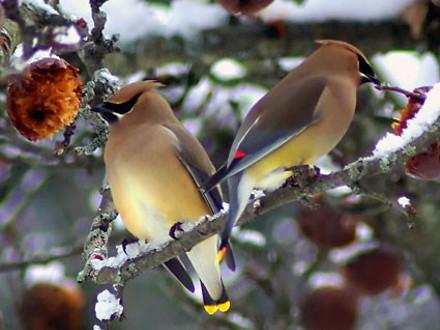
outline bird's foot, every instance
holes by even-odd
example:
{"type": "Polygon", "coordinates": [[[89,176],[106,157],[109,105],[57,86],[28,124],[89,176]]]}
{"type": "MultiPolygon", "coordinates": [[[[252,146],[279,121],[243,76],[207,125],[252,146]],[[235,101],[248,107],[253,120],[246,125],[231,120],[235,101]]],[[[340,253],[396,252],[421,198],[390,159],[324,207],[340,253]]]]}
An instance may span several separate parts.
{"type": "Polygon", "coordinates": [[[286,179],[285,184],[284,182],[283,188],[296,187],[301,187],[308,184],[318,177],[319,177],[320,173],[320,169],[315,166],[303,165],[296,166],[286,169],[292,171],[292,176],[286,179]]]}
{"type": "Polygon", "coordinates": [[[319,177],[320,173],[320,168],[319,168],[315,166],[307,166],[306,172],[307,178],[308,181],[312,181],[318,177],[319,177]]]}
{"type": "Polygon", "coordinates": [[[184,230],[182,226],[183,224],[183,222],[179,221],[172,225],[169,231],[169,236],[173,239],[178,241],[184,232],[184,230]]]}
{"type": "Polygon", "coordinates": [[[130,244],[134,243],[138,241],[138,239],[133,237],[129,237],[131,238],[127,238],[123,239],[121,243],[122,247],[123,250],[126,255],[128,256],[128,254],[126,250],[127,246],[130,244]]]}
{"type": "Polygon", "coordinates": [[[263,207],[263,205],[262,198],[265,197],[265,194],[263,190],[259,189],[254,189],[251,194],[250,199],[253,203],[254,213],[257,215],[259,215],[263,207]]]}

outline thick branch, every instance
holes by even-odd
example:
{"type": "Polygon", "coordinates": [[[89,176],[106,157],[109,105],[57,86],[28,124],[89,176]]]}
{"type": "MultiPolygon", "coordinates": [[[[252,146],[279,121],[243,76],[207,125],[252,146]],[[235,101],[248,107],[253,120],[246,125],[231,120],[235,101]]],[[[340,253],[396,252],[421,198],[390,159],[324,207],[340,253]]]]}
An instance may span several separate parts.
{"type": "MultiPolygon", "coordinates": [[[[404,162],[416,152],[424,150],[434,142],[440,140],[440,120],[437,121],[426,129],[425,133],[416,138],[400,149],[384,157],[376,158],[372,157],[362,158],[341,170],[327,175],[320,175],[312,179],[307,175],[303,175],[295,179],[296,184],[281,188],[260,199],[256,206],[251,202],[236,225],[241,225],[256,219],[258,215],[263,214],[281,205],[300,200],[306,196],[311,195],[344,185],[355,186],[363,178],[391,172],[397,168],[401,167],[404,162]]],[[[83,279],[90,279],[98,283],[111,283],[120,284],[138,275],[144,271],[155,267],[189,249],[213,234],[221,232],[225,223],[226,216],[221,213],[209,219],[204,219],[191,229],[185,232],[179,240],[170,241],[162,246],[151,248],[140,256],[126,261],[120,267],[106,266],[95,272],[91,271],[93,267],[88,267],[89,271],[83,279]]]]}

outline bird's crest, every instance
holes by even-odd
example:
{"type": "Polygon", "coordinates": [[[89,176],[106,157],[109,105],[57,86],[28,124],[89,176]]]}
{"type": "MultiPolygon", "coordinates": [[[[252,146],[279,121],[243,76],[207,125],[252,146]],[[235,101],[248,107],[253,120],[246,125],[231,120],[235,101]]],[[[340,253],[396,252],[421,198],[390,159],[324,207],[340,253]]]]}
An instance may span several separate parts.
{"type": "Polygon", "coordinates": [[[347,49],[351,51],[360,57],[368,63],[368,59],[367,58],[362,51],[361,51],[356,47],[346,42],[338,40],[328,39],[321,39],[319,40],[315,40],[316,43],[323,45],[336,45],[347,49]]]}
{"type": "Polygon", "coordinates": [[[107,101],[114,104],[120,104],[125,103],[137,97],[141,94],[147,91],[157,88],[163,87],[164,85],[158,81],[152,80],[144,80],[146,81],[141,81],[130,84],[122,88],[112,97],[107,101]]]}

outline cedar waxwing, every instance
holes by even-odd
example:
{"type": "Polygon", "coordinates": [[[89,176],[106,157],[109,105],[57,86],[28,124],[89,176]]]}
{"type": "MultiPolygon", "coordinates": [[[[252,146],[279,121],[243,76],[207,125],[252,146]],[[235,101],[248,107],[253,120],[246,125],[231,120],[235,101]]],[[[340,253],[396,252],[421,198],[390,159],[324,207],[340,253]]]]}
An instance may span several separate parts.
{"type": "MultiPolygon", "coordinates": [[[[108,101],[91,109],[99,113],[109,122],[110,132],[104,154],[105,166],[115,205],[120,214],[126,227],[134,236],[154,244],[160,244],[170,239],[170,229],[180,221],[194,222],[203,216],[217,212],[221,206],[221,197],[220,190],[214,190],[208,194],[200,192],[200,186],[215,170],[204,148],[178,121],[166,100],[153,89],[162,85],[153,81],[143,81],[128,85],[122,89],[108,101]]],[[[219,236],[215,235],[193,247],[190,251],[186,253],[200,279],[205,309],[210,315],[219,310],[224,313],[231,307],[222,282],[218,263],[216,257],[219,236]]],[[[177,257],[168,261],[163,265],[192,293],[194,288],[186,269],[177,257]]],[[[228,267],[233,268],[233,255],[229,255],[228,267]]]]}
{"type": "Polygon", "coordinates": [[[355,47],[345,42],[333,40],[322,40],[317,42],[322,45],[283,79],[253,106],[245,118],[235,138],[225,166],[221,169],[202,186],[205,192],[227,178],[229,193],[229,211],[226,225],[222,235],[218,258],[221,260],[227,250],[226,245],[233,226],[244,210],[254,188],[273,190],[281,186],[292,173],[291,168],[298,165],[311,164],[319,158],[333,149],[345,134],[352,120],[355,111],[357,87],[364,82],[381,83],[376,79],[372,69],[363,53],[355,47]]]}

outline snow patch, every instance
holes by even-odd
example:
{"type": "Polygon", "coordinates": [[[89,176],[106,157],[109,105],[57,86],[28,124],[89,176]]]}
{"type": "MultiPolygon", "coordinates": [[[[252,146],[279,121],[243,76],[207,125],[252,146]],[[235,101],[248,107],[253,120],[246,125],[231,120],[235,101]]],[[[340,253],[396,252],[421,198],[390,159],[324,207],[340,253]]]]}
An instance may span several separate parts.
{"type": "Polygon", "coordinates": [[[217,61],[213,64],[211,68],[211,72],[214,76],[223,81],[226,81],[235,79],[239,79],[243,78],[246,74],[246,70],[244,66],[239,62],[231,58],[224,58],[217,61]]]}
{"type": "MultiPolygon", "coordinates": [[[[432,53],[426,53],[422,54],[412,51],[391,51],[384,54],[377,54],[370,59],[379,75],[391,84],[409,90],[422,86],[432,85],[440,80],[439,67],[435,57],[432,53]]],[[[398,97],[403,105],[407,99],[402,95],[393,93],[394,96],[398,97]]]]}
{"type": "Polygon", "coordinates": [[[239,241],[240,243],[253,245],[259,247],[264,247],[266,244],[266,239],[264,235],[260,232],[255,230],[244,229],[240,229],[237,227],[235,227],[232,233],[232,237],[233,236],[235,240],[239,241]]]}
{"type": "Polygon", "coordinates": [[[121,316],[123,311],[123,307],[120,303],[120,299],[118,298],[107,290],[105,290],[98,294],[97,299],[97,303],[95,304],[95,308],[96,318],[101,321],[106,320],[110,320],[113,316],[117,317],[121,316]]]}
{"type": "Polygon", "coordinates": [[[337,273],[327,272],[318,272],[311,276],[311,277],[309,281],[310,285],[315,288],[325,286],[341,286],[345,283],[341,275],[337,273]]]}
{"type": "Polygon", "coordinates": [[[330,1],[322,0],[307,0],[302,4],[297,4],[291,0],[277,0],[259,13],[259,17],[268,22],[283,20],[301,22],[335,20],[356,21],[377,21],[397,17],[404,8],[413,2],[413,0],[369,0],[367,4],[362,0],[334,0],[330,1]]]}
{"type": "Polygon", "coordinates": [[[399,205],[403,208],[406,208],[407,206],[411,206],[411,202],[409,198],[405,196],[401,196],[403,197],[399,197],[397,201],[398,201],[399,205]]]}
{"type": "Polygon", "coordinates": [[[33,6],[38,9],[43,11],[47,14],[45,15],[58,15],[58,12],[51,6],[47,4],[42,0],[21,0],[20,2],[19,0],[19,5],[27,4],[33,6]]]}
{"type": "Polygon", "coordinates": [[[384,157],[390,153],[397,151],[420,136],[424,132],[436,121],[440,115],[440,83],[436,83],[433,87],[426,95],[426,99],[424,104],[414,117],[407,122],[407,128],[403,130],[402,134],[399,136],[388,132],[377,144],[373,152],[373,157],[378,159],[384,157]]]}
{"type": "Polygon", "coordinates": [[[52,262],[46,265],[35,265],[27,267],[25,274],[25,284],[29,287],[36,283],[41,283],[41,282],[57,284],[62,284],[66,278],[65,277],[65,273],[64,265],[59,262],[52,262]]]}

